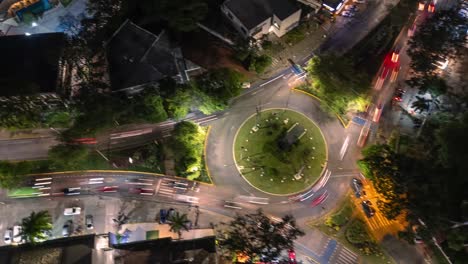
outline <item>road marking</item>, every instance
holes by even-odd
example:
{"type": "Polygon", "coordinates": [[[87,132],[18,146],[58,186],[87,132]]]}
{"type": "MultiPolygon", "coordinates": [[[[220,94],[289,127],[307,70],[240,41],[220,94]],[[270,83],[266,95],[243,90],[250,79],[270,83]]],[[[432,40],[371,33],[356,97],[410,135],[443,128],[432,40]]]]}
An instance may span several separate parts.
{"type": "Polygon", "coordinates": [[[349,134],[344,141],[344,142],[340,151],[340,160],[343,160],[344,156],[345,155],[349,145],[349,141],[350,139],[349,134]]]}
{"type": "Polygon", "coordinates": [[[282,74],[278,76],[260,85],[260,87],[262,87],[280,78],[284,76],[284,74],[282,74]]]}

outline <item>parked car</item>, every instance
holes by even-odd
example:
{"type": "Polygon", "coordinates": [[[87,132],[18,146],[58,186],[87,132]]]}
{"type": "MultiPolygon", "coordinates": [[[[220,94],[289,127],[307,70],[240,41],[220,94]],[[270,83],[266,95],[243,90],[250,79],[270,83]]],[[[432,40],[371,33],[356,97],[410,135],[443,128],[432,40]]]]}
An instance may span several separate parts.
{"type": "Polygon", "coordinates": [[[68,237],[70,236],[70,232],[73,222],[72,220],[68,220],[63,226],[62,231],[62,236],[64,237],[68,237]]]}
{"type": "Polygon", "coordinates": [[[18,225],[15,225],[13,228],[13,233],[12,237],[13,235],[12,241],[16,243],[20,243],[23,239],[22,238],[21,232],[22,234],[22,227],[18,225]]]}
{"type": "Polygon", "coordinates": [[[362,194],[362,183],[359,179],[353,178],[351,184],[355,194],[356,198],[360,198],[362,194]]]}
{"type": "Polygon", "coordinates": [[[64,215],[77,215],[81,214],[81,208],[79,207],[73,207],[69,208],[65,208],[64,213],[64,215]]]}
{"type": "Polygon", "coordinates": [[[354,15],[354,13],[350,11],[343,11],[342,13],[341,11],[341,16],[346,17],[353,17],[354,15]]]}
{"type": "Polygon", "coordinates": [[[9,229],[6,229],[4,236],[4,243],[7,244],[11,244],[12,240],[13,232],[11,228],[7,228],[9,229]]]}
{"type": "Polygon", "coordinates": [[[86,227],[89,230],[94,229],[93,220],[93,216],[91,215],[86,215],[85,221],[86,227]]]}
{"type": "Polygon", "coordinates": [[[354,3],[357,3],[362,4],[366,2],[365,0],[353,0],[354,3]]]}
{"type": "Polygon", "coordinates": [[[159,221],[161,225],[162,224],[166,223],[167,217],[167,211],[164,209],[160,209],[159,221]]]}
{"type": "Polygon", "coordinates": [[[368,201],[364,201],[361,203],[364,211],[367,217],[369,218],[373,216],[374,216],[375,212],[375,210],[371,207],[370,202],[370,201],[366,200],[368,201]]]}
{"type": "Polygon", "coordinates": [[[345,8],[345,10],[349,10],[352,11],[350,10],[357,11],[358,11],[357,5],[346,5],[345,8]]]}
{"type": "Polygon", "coordinates": [[[176,212],[174,208],[170,208],[167,213],[167,220],[168,218],[169,222],[175,213],[176,212]]]}

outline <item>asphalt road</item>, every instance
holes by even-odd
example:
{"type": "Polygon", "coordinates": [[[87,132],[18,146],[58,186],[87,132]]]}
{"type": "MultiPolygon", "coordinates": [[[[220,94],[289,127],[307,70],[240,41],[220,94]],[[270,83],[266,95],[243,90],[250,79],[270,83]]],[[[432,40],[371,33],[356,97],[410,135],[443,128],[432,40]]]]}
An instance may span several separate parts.
{"type": "MultiPolygon", "coordinates": [[[[241,202],[244,213],[262,207],[270,216],[279,217],[289,212],[295,216],[299,225],[307,230],[307,235],[299,240],[296,246],[305,259],[310,258],[319,263],[356,263],[358,258],[337,242],[314,230],[306,229],[306,221],[319,217],[333,209],[348,190],[351,177],[359,177],[355,162],[360,150],[356,145],[360,130],[359,126],[352,124],[346,130],[334,116],[329,116],[321,110],[319,102],[309,96],[290,90],[288,83],[293,77],[288,69],[263,84],[258,84],[232,102],[232,108],[208,118],[197,115],[191,118],[212,126],[207,148],[208,156],[208,165],[216,187],[201,185],[199,193],[188,189],[185,194],[198,197],[201,208],[229,216],[235,213],[236,209],[228,209],[224,206],[226,200],[241,202]],[[256,112],[257,106],[264,110],[270,108],[288,108],[303,113],[314,121],[321,128],[327,142],[329,153],[327,168],[329,177],[324,186],[304,190],[309,198],[301,202],[295,202],[285,197],[268,195],[250,186],[240,175],[234,164],[232,153],[232,146],[236,131],[245,119],[256,112]],[[263,205],[253,204],[245,201],[245,196],[267,198],[268,204],[263,205]],[[313,206],[312,201],[319,197],[324,197],[327,193],[326,199],[318,206],[313,206]],[[347,137],[349,142],[345,155],[341,157],[340,152],[347,137]]],[[[132,173],[116,172],[103,173],[105,174],[57,175],[53,176],[50,191],[51,195],[64,196],[60,193],[64,188],[82,186],[83,194],[100,194],[105,186],[118,186],[116,193],[106,193],[105,195],[141,198],[139,194],[131,192],[127,181],[144,176],[132,173]],[[91,184],[89,178],[103,178],[103,183],[91,184]]],[[[362,22],[351,23],[346,27],[340,28],[322,47],[321,51],[343,51],[352,47],[357,34],[365,34],[362,27],[371,28],[384,14],[382,7],[385,3],[374,2],[375,8],[369,8],[362,22]]],[[[99,148],[122,148],[163,137],[169,133],[174,124],[170,122],[166,124],[151,125],[152,131],[138,136],[112,140],[112,135],[102,139],[99,148]]],[[[144,198],[165,201],[173,201],[177,192],[170,184],[171,179],[153,179],[148,189],[154,189],[154,196],[144,198]]],[[[29,157],[19,151],[16,156],[5,154],[6,149],[2,148],[0,159],[12,159],[29,157]]],[[[33,141],[33,149],[37,149],[35,156],[46,155],[46,150],[37,147],[33,141]]],[[[27,139],[23,145],[28,146],[27,139]]],[[[145,129],[139,127],[131,129],[145,129]]]]}

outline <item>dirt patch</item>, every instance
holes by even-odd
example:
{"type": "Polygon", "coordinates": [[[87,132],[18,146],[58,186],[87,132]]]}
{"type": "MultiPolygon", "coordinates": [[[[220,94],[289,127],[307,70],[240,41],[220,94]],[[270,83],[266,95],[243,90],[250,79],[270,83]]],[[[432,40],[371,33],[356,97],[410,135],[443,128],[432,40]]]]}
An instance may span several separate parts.
{"type": "Polygon", "coordinates": [[[234,50],[226,44],[217,39],[205,31],[199,30],[199,31],[186,34],[183,36],[182,47],[184,56],[190,60],[206,69],[229,68],[236,70],[247,76],[253,75],[247,71],[234,57],[234,50]]]}

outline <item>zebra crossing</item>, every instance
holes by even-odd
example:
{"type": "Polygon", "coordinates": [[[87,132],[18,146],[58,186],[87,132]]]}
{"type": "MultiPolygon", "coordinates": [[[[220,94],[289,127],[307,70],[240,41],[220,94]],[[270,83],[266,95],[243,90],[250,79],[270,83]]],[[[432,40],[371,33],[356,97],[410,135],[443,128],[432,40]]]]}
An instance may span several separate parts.
{"type": "Polygon", "coordinates": [[[367,223],[371,230],[376,230],[385,228],[392,225],[393,223],[394,222],[389,220],[384,216],[377,210],[373,217],[371,218],[366,218],[367,223]]]}
{"type": "Polygon", "coordinates": [[[358,255],[347,248],[341,245],[334,251],[334,252],[330,259],[329,263],[332,264],[354,264],[359,263],[358,255]]]}
{"type": "Polygon", "coordinates": [[[161,179],[156,189],[156,195],[166,197],[172,199],[176,191],[175,190],[172,186],[173,186],[172,180],[165,179],[161,179]]]}

